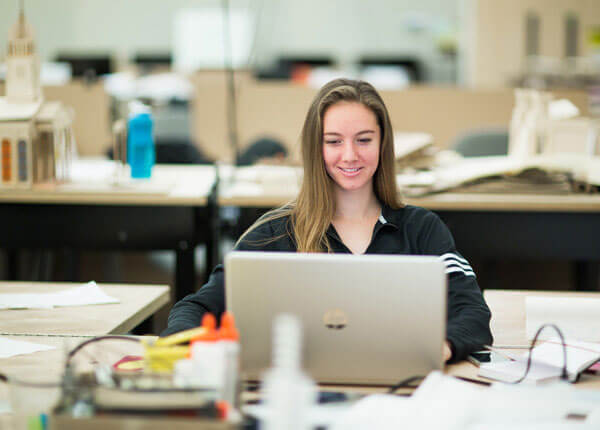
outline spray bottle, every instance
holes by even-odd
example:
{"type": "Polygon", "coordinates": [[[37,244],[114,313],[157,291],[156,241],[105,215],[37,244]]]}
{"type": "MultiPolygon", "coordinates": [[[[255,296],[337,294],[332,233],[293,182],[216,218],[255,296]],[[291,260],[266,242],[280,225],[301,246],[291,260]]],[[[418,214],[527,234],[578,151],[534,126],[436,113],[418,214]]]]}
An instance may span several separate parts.
{"type": "Polygon", "coordinates": [[[273,360],[272,367],[265,374],[262,381],[263,397],[267,411],[265,420],[261,422],[260,428],[266,430],[307,430],[312,428],[309,414],[311,409],[316,402],[317,391],[314,383],[300,368],[301,352],[301,325],[297,318],[288,314],[283,314],[276,317],[274,322],[273,345],[273,360]]]}
{"type": "Polygon", "coordinates": [[[221,323],[219,331],[220,344],[223,349],[224,359],[224,378],[219,398],[226,402],[230,408],[238,408],[238,387],[239,365],[239,333],[236,327],[233,315],[229,312],[223,312],[221,319],[221,323]]]}
{"type": "Polygon", "coordinates": [[[223,382],[224,368],[224,360],[223,347],[218,343],[219,337],[216,328],[216,319],[212,314],[207,313],[203,316],[202,325],[206,330],[204,333],[192,339],[190,346],[190,356],[194,372],[202,381],[202,386],[220,391],[223,382]]]}

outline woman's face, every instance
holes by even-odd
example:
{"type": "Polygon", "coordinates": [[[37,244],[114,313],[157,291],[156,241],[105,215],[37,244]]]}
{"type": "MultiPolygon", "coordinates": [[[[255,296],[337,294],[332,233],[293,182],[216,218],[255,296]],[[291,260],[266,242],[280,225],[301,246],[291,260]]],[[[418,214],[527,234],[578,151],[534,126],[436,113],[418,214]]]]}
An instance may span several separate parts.
{"type": "Polygon", "coordinates": [[[381,137],[380,130],[375,114],[363,104],[355,102],[339,102],[326,109],[323,119],[323,155],[326,171],[339,189],[346,191],[362,190],[368,187],[372,191],[372,179],[378,166],[381,137]]]}

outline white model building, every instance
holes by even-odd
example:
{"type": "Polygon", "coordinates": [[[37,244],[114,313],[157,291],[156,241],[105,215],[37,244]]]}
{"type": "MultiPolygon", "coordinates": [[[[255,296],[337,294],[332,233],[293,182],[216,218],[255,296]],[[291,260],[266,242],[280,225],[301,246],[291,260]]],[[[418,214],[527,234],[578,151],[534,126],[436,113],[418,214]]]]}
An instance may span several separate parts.
{"type": "Polygon", "coordinates": [[[6,96],[0,98],[0,188],[30,188],[36,184],[66,181],[70,175],[71,155],[74,148],[74,138],[72,130],[73,113],[60,102],[44,102],[40,82],[39,60],[36,54],[32,30],[25,19],[22,1],[18,20],[9,33],[8,49],[7,53],[6,96]]]}

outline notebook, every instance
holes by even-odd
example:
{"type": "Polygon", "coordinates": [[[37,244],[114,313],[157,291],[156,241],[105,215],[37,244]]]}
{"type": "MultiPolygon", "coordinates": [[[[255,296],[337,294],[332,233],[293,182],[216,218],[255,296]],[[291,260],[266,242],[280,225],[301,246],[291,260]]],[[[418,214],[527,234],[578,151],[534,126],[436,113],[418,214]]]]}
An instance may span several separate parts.
{"type": "MultiPolygon", "coordinates": [[[[553,338],[533,348],[530,370],[524,382],[538,383],[561,378],[564,362],[564,356],[563,347],[559,338],[553,338]]],[[[573,382],[577,379],[578,375],[600,359],[600,344],[578,341],[567,340],[567,367],[568,379],[573,382]]],[[[520,354],[510,354],[514,361],[495,363],[485,363],[480,366],[478,375],[486,378],[509,382],[513,382],[521,378],[525,372],[528,355],[528,351],[520,354]]]]}
{"type": "Polygon", "coordinates": [[[225,276],[227,308],[233,312],[240,331],[242,377],[247,380],[259,380],[261,373],[271,366],[272,320],[278,313],[295,314],[303,324],[303,367],[318,382],[362,384],[394,384],[410,376],[424,375],[443,366],[442,351],[446,328],[446,282],[445,265],[436,257],[383,255],[315,254],[252,252],[231,252],[225,258],[225,276]]]}

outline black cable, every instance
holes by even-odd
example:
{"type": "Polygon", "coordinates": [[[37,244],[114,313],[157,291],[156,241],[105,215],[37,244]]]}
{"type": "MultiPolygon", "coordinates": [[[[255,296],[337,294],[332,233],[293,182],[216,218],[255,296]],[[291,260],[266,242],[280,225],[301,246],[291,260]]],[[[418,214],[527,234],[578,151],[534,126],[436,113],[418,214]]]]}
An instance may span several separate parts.
{"type": "Polygon", "coordinates": [[[230,13],[229,0],[222,0],[223,16],[223,50],[224,66],[227,76],[227,113],[229,138],[231,147],[234,153],[234,161],[236,166],[240,155],[240,152],[238,143],[236,93],[235,88],[235,73],[233,65],[233,49],[230,31],[230,13]]]}
{"type": "Polygon", "coordinates": [[[456,379],[458,379],[466,382],[473,383],[479,385],[487,386],[491,386],[492,384],[491,382],[485,381],[480,380],[466,377],[454,375],[452,376],[456,379]]]}
{"type": "Polygon", "coordinates": [[[70,364],[71,359],[83,348],[89,344],[105,340],[123,340],[132,341],[138,343],[140,342],[140,339],[135,337],[115,335],[103,335],[105,336],[100,336],[89,339],[81,343],[69,352],[66,359],[66,367],[70,364]]]}
{"type": "MultiPolygon", "coordinates": [[[[258,44],[259,36],[262,23],[262,18],[264,7],[265,0],[259,0],[255,3],[260,3],[260,5],[254,9],[256,9],[254,25],[254,32],[253,39],[251,43],[247,63],[247,67],[252,68],[256,66],[256,64],[253,66],[252,64],[255,59],[256,55],[256,48],[258,44]]],[[[252,6],[253,1],[250,0],[248,4],[247,10],[249,11],[253,9],[252,6]]]]}
{"type": "Polygon", "coordinates": [[[524,375],[520,378],[515,381],[509,383],[516,384],[520,383],[526,379],[531,367],[532,357],[532,352],[534,348],[538,338],[541,333],[546,327],[550,327],[554,329],[558,334],[560,338],[563,351],[563,365],[561,375],[561,380],[568,380],[567,361],[567,348],[565,340],[563,334],[559,328],[555,324],[547,323],[540,326],[536,332],[534,337],[532,340],[528,350],[528,356],[527,363],[524,375]]]}
{"type": "Polygon", "coordinates": [[[409,385],[412,383],[417,381],[422,380],[426,377],[422,376],[418,375],[419,376],[413,376],[405,379],[390,387],[388,391],[388,394],[394,394],[398,389],[403,388],[415,388],[418,386],[413,385],[409,385]]]}

